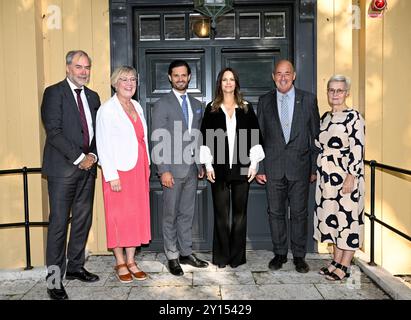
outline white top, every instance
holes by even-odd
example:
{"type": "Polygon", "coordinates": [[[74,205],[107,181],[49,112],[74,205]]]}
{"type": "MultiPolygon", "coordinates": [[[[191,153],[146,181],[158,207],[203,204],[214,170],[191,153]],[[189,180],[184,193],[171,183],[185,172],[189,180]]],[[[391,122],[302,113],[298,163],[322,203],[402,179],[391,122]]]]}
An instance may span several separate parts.
{"type": "MultiPolygon", "coordinates": [[[[105,102],[99,109],[97,113],[96,126],[96,141],[99,158],[99,164],[101,165],[106,183],[119,178],[118,171],[129,171],[136,165],[138,158],[138,144],[133,125],[120,103],[116,94],[112,98],[105,102]]],[[[131,100],[132,103],[141,121],[144,131],[144,138],[148,160],[150,163],[147,135],[147,128],[146,121],[144,117],[143,109],[137,101],[131,100]]]]}
{"type": "MultiPolygon", "coordinates": [[[[236,114],[234,110],[234,112],[231,118],[230,118],[223,105],[221,105],[221,109],[222,109],[226,117],[227,136],[228,140],[229,150],[229,158],[230,170],[232,166],[234,154],[235,141],[236,129],[236,114]]],[[[260,144],[253,146],[250,150],[250,168],[257,170],[258,163],[265,158],[265,154],[262,146],[260,144]]],[[[212,164],[213,160],[213,156],[211,155],[211,151],[208,146],[202,145],[200,148],[200,153],[199,157],[200,159],[200,163],[205,164],[207,172],[214,171],[212,164]]],[[[234,108],[238,108],[237,104],[234,108]]]]}
{"type": "Polygon", "coordinates": [[[231,117],[231,119],[224,105],[221,105],[221,108],[224,113],[226,117],[226,122],[227,134],[229,150],[229,158],[230,170],[232,167],[233,160],[234,154],[235,141],[236,131],[236,116],[235,109],[239,107],[236,105],[233,113],[231,117]]]}

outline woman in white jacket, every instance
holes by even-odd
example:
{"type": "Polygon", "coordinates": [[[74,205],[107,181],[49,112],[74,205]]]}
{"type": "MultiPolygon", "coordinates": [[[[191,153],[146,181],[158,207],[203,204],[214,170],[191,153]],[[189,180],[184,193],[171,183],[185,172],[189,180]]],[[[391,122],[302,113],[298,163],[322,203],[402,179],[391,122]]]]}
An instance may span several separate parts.
{"type": "Polygon", "coordinates": [[[115,268],[118,279],[122,282],[133,282],[133,275],[136,280],[143,280],[147,278],[146,273],[140,270],[134,259],[136,247],[147,243],[151,240],[150,225],[149,186],[149,154],[147,138],[147,127],[142,108],[138,102],[132,99],[137,87],[137,72],[133,67],[123,66],[116,69],[111,76],[111,83],[116,92],[113,96],[98,109],[96,124],[96,138],[98,155],[103,174],[103,187],[106,223],[107,247],[113,250],[116,260],[115,268]]]}

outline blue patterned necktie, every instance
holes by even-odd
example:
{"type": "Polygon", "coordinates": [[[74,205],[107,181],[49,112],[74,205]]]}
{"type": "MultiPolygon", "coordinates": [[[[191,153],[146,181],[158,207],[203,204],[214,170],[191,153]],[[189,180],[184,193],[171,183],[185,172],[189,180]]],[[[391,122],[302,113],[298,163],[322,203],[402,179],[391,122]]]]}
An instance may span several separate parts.
{"type": "Polygon", "coordinates": [[[189,118],[188,113],[188,108],[187,99],[186,101],[187,96],[185,95],[181,95],[182,101],[182,109],[187,126],[188,124],[188,120],[189,122],[188,116],[189,118]]]}
{"type": "Polygon", "coordinates": [[[290,122],[289,118],[288,101],[288,95],[283,95],[281,102],[281,124],[285,140],[286,143],[288,143],[290,138],[290,122]]]}

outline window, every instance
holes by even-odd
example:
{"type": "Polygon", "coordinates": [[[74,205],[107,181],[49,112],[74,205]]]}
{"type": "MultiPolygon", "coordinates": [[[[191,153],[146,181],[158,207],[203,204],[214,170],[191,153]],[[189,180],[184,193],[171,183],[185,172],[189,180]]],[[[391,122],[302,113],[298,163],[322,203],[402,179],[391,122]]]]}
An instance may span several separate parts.
{"type": "Polygon", "coordinates": [[[156,40],[160,40],[161,30],[161,26],[160,15],[143,15],[145,16],[140,16],[140,29],[139,27],[140,35],[140,41],[156,40]]]}
{"type": "Polygon", "coordinates": [[[288,28],[290,12],[286,10],[282,11],[277,11],[265,12],[261,10],[248,11],[240,10],[216,18],[216,26],[215,30],[211,30],[211,19],[198,13],[194,12],[189,8],[185,11],[166,12],[163,14],[156,14],[156,12],[138,13],[138,32],[140,41],[181,40],[210,40],[212,35],[214,40],[251,39],[286,39],[289,32],[288,28]]]}
{"type": "Polygon", "coordinates": [[[165,15],[164,18],[164,32],[165,40],[185,40],[185,16],[184,14],[181,14],[177,15],[165,15]]]}
{"type": "Polygon", "coordinates": [[[260,28],[260,14],[258,13],[240,13],[239,22],[239,35],[240,39],[258,39],[261,37],[260,28]]]}
{"type": "Polygon", "coordinates": [[[286,37],[285,28],[285,13],[283,12],[278,12],[274,13],[265,13],[264,18],[264,37],[267,38],[284,38],[286,37]]]}
{"type": "Polygon", "coordinates": [[[235,14],[227,14],[216,19],[216,32],[215,39],[235,39],[236,30],[235,29],[235,14]]]}

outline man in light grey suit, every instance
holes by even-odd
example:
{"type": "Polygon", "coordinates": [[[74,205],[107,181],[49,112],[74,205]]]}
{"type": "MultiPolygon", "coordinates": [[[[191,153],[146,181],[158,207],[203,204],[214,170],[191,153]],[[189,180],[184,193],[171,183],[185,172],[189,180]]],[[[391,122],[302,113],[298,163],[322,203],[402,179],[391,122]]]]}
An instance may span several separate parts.
{"type": "Polygon", "coordinates": [[[257,183],[266,184],[270,228],[273,245],[274,257],[269,264],[270,269],[278,271],[287,260],[288,246],[286,220],[288,210],[286,206],[287,200],[290,208],[291,244],[295,267],[298,272],[305,273],[309,271],[309,267],[305,261],[307,235],[308,203],[309,183],[316,180],[316,159],[318,151],[313,143],[319,132],[319,114],[316,95],[297,89],[293,85],[296,75],[292,63],[286,60],[280,60],[276,65],[272,77],[276,85],[276,89],[260,97],[257,111],[257,115],[263,139],[266,158],[260,164],[259,172],[256,177],[257,183]]]}
{"type": "Polygon", "coordinates": [[[195,163],[195,149],[192,134],[201,127],[202,109],[201,103],[187,94],[188,85],[191,78],[191,70],[186,61],[176,60],[169,65],[168,76],[173,89],[154,104],[152,116],[152,137],[153,145],[152,160],[156,165],[163,189],[163,234],[164,248],[168,263],[169,270],[173,275],[180,276],[184,274],[180,264],[189,264],[195,267],[203,268],[208,266],[208,263],[197,258],[192,251],[192,225],[195,208],[196,192],[198,183],[197,178],[203,178],[204,174],[202,167],[195,163]],[[170,138],[166,143],[159,141],[160,132],[166,132],[170,138]],[[159,145],[163,143],[162,152],[159,152],[159,145]]]}

